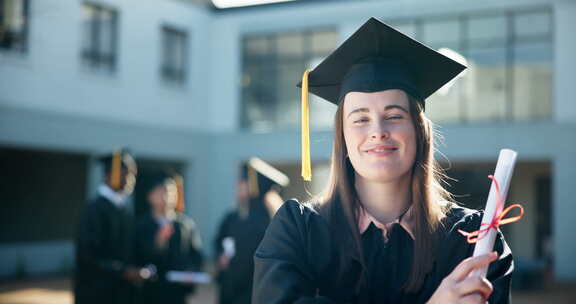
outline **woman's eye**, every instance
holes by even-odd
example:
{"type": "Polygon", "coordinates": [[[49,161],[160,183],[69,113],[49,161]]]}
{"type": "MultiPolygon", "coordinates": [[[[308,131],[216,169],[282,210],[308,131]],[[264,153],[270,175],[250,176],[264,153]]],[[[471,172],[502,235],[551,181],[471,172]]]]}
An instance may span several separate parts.
{"type": "Polygon", "coordinates": [[[395,115],[392,115],[387,117],[386,120],[390,120],[403,119],[403,116],[399,114],[395,115]]]}
{"type": "Polygon", "coordinates": [[[368,118],[360,118],[353,121],[355,123],[360,123],[367,122],[368,120],[368,118]]]}

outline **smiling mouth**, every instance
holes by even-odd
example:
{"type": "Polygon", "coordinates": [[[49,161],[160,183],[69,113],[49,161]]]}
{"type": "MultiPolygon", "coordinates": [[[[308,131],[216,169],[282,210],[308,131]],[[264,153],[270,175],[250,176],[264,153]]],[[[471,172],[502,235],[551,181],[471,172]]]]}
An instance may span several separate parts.
{"type": "Polygon", "coordinates": [[[381,155],[386,155],[398,150],[398,148],[393,146],[379,146],[366,150],[365,152],[367,153],[381,155]]]}

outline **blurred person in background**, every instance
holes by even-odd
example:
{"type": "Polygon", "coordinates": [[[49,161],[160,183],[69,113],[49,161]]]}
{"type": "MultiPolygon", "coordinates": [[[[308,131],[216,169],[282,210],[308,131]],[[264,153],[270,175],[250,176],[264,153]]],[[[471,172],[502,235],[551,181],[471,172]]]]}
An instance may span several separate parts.
{"type": "Polygon", "coordinates": [[[168,279],[167,273],[171,271],[192,271],[197,272],[201,270],[203,261],[201,240],[196,225],[193,220],[184,214],[185,206],[183,188],[183,178],[179,175],[170,175],[162,171],[158,171],[147,174],[143,174],[137,187],[137,192],[145,202],[137,202],[149,206],[137,219],[134,241],[136,264],[142,267],[153,267],[157,270],[155,276],[143,284],[138,295],[138,303],[154,304],[159,303],[185,304],[188,296],[192,295],[196,287],[194,283],[186,282],[175,282],[168,279]]]}
{"type": "Polygon", "coordinates": [[[283,202],[280,191],[290,183],[288,177],[278,170],[258,158],[251,158],[241,169],[241,176],[237,185],[237,208],[226,215],[220,225],[214,242],[216,257],[219,289],[218,294],[218,304],[251,304],[251,297],[253,270],[253,256],[256,249],[263,237],[271,218],[276,212],[283,202]]]}
{"type": "MultiPolygon", "coordinates": [[[[472,232],[480,227],[483,212],[461,207],[453,202],[450,194],[442,185],[442,175],[434,157],[434,131],[432,122],[424,115],[425,99],[457,76],[465,67],[375,19],[371,18],[312,71],[305,71],[302,83],[302,111],[308,110],[308,91],[337,105],[330,178],[322,195],[305,204],[290,199],[279,209],[255,254],[254,303],[505,303],[509,303],[511,278],[514,267],[511,251],[498,228],[493,252],[471,258],[474,248],[459,231],[472,232]],[[468,275],[486,266],[488,270],[485,275],[468,275]]],[[[308,126],[303,118],[303,178],[311,180],[311,167],[307,144],[308,126]]]]}
{"type": "Polygon", "coordinates": [[[131,210],[127,205],[127,200],[132,193],[136,182],[137,166],[132,156],[127,151],[119,150],[110,155],[104,156],[100,160],[104,168],[105,180],[99,188],[97,197],[86,205],[81,215],[78,227],[76,241],[76,267],[74,281],[74,289],[75,303],[80,304],[95,303],[133,303],[134,295],[134,286],[146,278],[146,270],[131,266],[132,245],[132,227],[133,223],[131,210]]]}

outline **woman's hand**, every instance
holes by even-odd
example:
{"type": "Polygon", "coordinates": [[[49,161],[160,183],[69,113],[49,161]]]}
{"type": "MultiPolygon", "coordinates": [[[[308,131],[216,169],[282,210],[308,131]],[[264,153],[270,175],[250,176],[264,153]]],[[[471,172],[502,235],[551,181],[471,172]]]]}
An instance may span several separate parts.
{"type": "Polygon", "coordinates": [[[225,270],[228,268],[230,260],[230,257],[223,254],[218,258],[218,263],[217,265],[219,270],[225,270]]]}
{"type": "Polygon", "coordinates": [[[440,285],[429,300],[427,304],[446,303],[485,303],[493,290],[492,285],[486,278],[478,276],[468,276],[471,272],[484,266],[497,259],[497,253],[493,252],[479,256],[468,258],[464,260],[453,270],[451,274],[444,278],[440,285]]]}

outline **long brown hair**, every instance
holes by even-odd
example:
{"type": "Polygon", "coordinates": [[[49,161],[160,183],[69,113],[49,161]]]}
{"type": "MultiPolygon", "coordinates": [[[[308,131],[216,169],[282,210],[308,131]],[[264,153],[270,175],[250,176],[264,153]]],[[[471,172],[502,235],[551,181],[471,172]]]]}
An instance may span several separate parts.
{"type": "MultiPolygon", "coordinates": [[[[452,201],[452,195],[442,187],[443,174],[434,158],[434,131],[432,122],[425,116],[421,102],[412,97],[408,96],[411,116],[416,135],[416,155],[412,170],[411,194],[412,206],[410,210],[413,224],[412,231],[415,238],[413,260],[410,276],[404,286],[404,290],[408,292],[415,292],[419,290],[427,273],[431,270],[434,258],[433,254],[436,244],[434,235],[446,214],[446,204],[440,203],[452,201]]],[[[326,214],[331,224],[332,233],[338,237],[340,250],[340,268],[343,272],[350,261],[350,257],[356,257],[362,267],[358,288],[365,282],[366,269],[360,233],[357,223],[358,213],[360,209],[358,198],[354,185],[355,172],[348,158],[343,129],[343,108],[344,100],[339,105],[335,117],[335,135],[333,148],[329,183],[316,201],[321,204],[321,213],[326,214]]]]}

